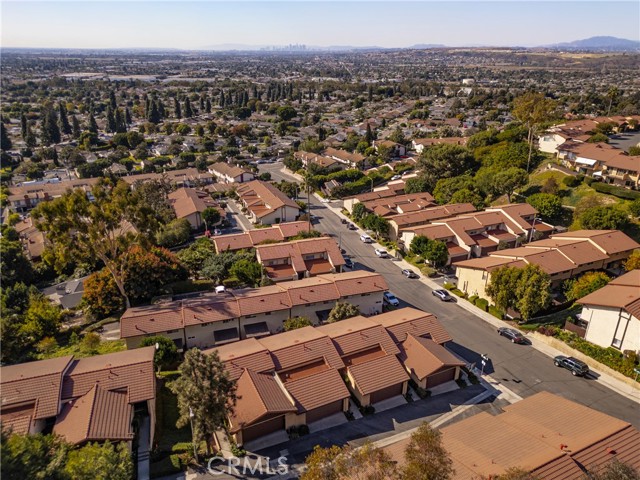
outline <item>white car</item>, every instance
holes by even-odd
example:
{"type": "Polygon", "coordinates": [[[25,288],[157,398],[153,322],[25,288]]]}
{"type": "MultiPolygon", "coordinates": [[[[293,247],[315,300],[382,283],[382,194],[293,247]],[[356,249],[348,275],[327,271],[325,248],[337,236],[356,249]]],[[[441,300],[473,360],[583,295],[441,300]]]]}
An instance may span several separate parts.
{"type": "Polygon", "coordinates": [[[321,203],[330,203],[331,201],[331,199],[327,198],[322,198],[321,201],[321,203]]]}
{"type": "Polygon", "coordinates": [[[391,177],[391,181],[393,181],[401,179],[403,177],[400,175],[393,175],[395,176],[391,177]]]}
{"type": "Polygon", "coordinates": [[[369,235],[365,234],[363,234],[360,236],[360,240],[364,243],[372,243],[372,239],[369,235]]]}
{"type": "Polygon", "coordinates": [[[396,296],[392,293],[387,291],[388,292],[384,292],[383,297],[383,302],[387,304],[395,307],[399,306],[399,301],[396,296]]]}
{"type": "Polygon", "coordinates": [[[387,251],[383,249],[375,249],[375,253],[378,257],[382,258],[386,258],[389,256],[387,251]]]}

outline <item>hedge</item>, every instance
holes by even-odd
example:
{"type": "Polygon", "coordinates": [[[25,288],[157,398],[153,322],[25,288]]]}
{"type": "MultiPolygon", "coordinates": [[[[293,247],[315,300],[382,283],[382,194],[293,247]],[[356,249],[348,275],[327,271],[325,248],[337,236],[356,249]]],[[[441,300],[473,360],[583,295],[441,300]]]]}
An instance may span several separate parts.
{"type": "Polygon", "coordinates": [[[488,307],[489,303],[486,299],[482,298],[478,298],[475,303],[476,306],[481,309],[485,311],[485,312],[488,311],[488,307]]]}
{"type": "Polygon", "coordinates": [[[576,187],[581,184],[581,180],[575,176],[568,176],[564,178],[563,177],[562,181],[566,186],[571,187],[576,187]]]}
{"type": "Polygon", "coordinates": [[[615,196],[619,198],[633,200],[640,198],[640,191],[636,191],[613,185],[599,182],[595,182],[590,186],[598,192],[608,194],[615,196]]]}
{"type": "Polygon", "coordinates": [[[504,312],[493,305],[489,306],[488,312],[495,317],[502,320],[504,317],[504,312]]]}
{"type": "Polygon", "coordinates": [[[189,279],[184,281],[176,282],[168,286],[174,295],[189,293],[194,292],[206,291],[210,291],[214,289],[215,283],[211,280],[204,279],[200,280],[193,280],[189,279]]]}
{"type": "Polygon", "coordinates": [[[456,288],[452,288],[450,291],[457,296],[462,298],[466,298],[467,296],[467,294],[456,288]]]}
{"type": "Polygon", "coordinates": [[[638,356],[633,352],[630,352],[625,356],[618,350],[612,347],[604,348],[589,342],[580,337],[575,333],[555,327],[545,328],[545,334],[550,334],[575,349],[595,360],[630,378],[635,378],[634,369],[637,365],[638,356]]]}
{"type": "Polygon", "coordinates": [[[468,301],[473,304],[475,305],[479,297],[477,295],[473,295],[469,297],[468,301]]]}
{"type": "Polygon", "coordinates": [[[175,453],[156,462],[150,462],[150,478],[157,478],[175,474],[183,471],[184,468],[180,458],[180,454],[175,453]]]}

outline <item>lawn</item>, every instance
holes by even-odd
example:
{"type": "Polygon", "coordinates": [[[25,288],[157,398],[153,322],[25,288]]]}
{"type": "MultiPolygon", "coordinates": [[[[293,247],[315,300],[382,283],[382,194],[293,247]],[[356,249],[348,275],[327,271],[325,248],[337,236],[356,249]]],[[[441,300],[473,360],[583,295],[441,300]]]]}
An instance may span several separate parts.
{"type": "Polygon", "coordinates": [[[38,354],[36,359],[44,359],[60,357],[68,355],[72,355],[76,358],[88,357],[90,356],[107,354],[126,350],[126,343],[122,340],[115,340],[111,341],[102,341],[95,349],[91,350],[85,349],[80,341],[74,344],[56,347],[49,351],[38,354]]]}
{"type": "Polygon", "coordinates": [[[171,452],[175,444],[187,442],[191,444],[191,431],[188,425],[182,428],[177,428],[176,425],[179,415],[176,396],[167,388],[166,383],[169,379],[164,380],[158,380],[159,385],[157,403],[157,418],[156,439],[158,439],[157,448],[162,451],[171,452]]]}

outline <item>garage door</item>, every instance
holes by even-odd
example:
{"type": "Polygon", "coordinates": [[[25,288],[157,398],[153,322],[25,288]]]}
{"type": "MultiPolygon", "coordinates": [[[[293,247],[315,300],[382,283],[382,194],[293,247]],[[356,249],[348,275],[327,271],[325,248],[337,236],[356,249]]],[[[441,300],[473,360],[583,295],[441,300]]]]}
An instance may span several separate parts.
{"type": "Polygon", "coordinates": [[[389,398],[402,394],[402,383],[390,386],[380,390],[371,393],[370,399],[371,403],[376,403],[389,398]]]}
{"type": "Polygon", "coordinates": [[[306,421],[308,425],[313,422],[342,411],[342,400],[337,401],[312,410],[308,411],[306,415],[306,421]]]}
{"type": "Polygon", "coordinates": [[[280,430],[284,430],[285,426],[284,416],[281,415],[274,418],[269,419],[243,429],[243,442],[245,443],[252,440],[274,432],[280,430]]]}
{"type": "Polygon", "coordinates": [[[432,387],[454,380],[456,368],[455,367],[445,370],[441,371],[429,376],[426,384],[427,388],[432,387]]]}

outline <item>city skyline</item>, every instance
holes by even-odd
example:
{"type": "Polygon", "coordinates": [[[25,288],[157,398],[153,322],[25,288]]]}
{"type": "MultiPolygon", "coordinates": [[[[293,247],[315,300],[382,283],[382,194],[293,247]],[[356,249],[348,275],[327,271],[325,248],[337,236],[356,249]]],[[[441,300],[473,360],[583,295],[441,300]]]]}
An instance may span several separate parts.
{"type": "Polygon", "coordinates": [[[640,29],[637,20],[640,15],[640,3],[631,1],[604,2],[572,1],[558,3],[511,0],[492,2],[417,2],[360,1],[342,2],[316,1],[289,2],[255,1],[226,2],[118,1],[114,2],[2,1],[2,46],[29,48],[148,48],[196,50],[218,49],[222,45],[261,47],[300,44],[310,48],[336,46],[404,48],[422,44],[441,44],[449,46],[515,46],[530,47],[577,40],[595,36],[611,36],[640,41],[640,29]]]}

